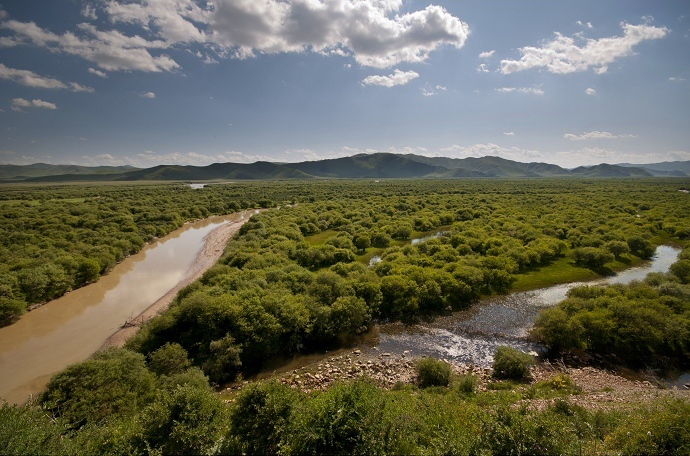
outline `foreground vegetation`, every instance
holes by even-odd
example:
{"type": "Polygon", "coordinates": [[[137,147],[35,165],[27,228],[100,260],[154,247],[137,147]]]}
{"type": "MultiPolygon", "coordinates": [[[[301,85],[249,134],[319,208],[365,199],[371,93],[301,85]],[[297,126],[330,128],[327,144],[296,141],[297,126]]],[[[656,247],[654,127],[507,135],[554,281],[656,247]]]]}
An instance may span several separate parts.
{"type": "Polygon", "coordinates": [[[182,353],[172,346],[148,360],[125,350],[112,349],[93,360],[74,366],[53,379],[40,403],[25,407],[0,407],[0,448],[4,454],[454,454],[686,454],[690,449],[690,402],[676,399],[660,399],[622,409],[590,410],[574,404],[571,399],[580,393],[567,375],[559,374],[548,380],[526,386],[503,382],[486,391],[478,391],[471,375],[452,378],[450,385],[419,388],[414,384],[401,385],[391,390],[380,389],[367,379],[338,383],[326,390],[307,394],[273,382],[250,384],[226,404],[210,391],[199,371],[189,368],[173,372],[163,367],[182,353]],[[89,392],[84,386],[111,380],[114,388],[102,388],[89,392]],[[546,403],[545,407],[530,407],[531,401],[546,403]]]}

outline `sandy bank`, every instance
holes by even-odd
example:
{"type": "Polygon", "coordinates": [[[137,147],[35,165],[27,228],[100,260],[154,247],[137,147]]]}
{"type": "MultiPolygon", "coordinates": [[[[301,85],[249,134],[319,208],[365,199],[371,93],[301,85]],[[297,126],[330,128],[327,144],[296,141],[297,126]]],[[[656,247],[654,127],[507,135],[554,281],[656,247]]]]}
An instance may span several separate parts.
{"type": "Polygon", "coordinates": [[[127,322],[122,328],[108,338],[101,348],[120,347],[131,337],[136,333],[141,325],[166,310],[170,305],[180,290],[200,278],[204,272],[213,266],[218,261],[231,237],[247,222],[255,210],[243,211],[243,219],[229,222],[216,228],[204,237],[204,246],[197,256],[184,277],[179,283],[132,320],[127,322]]]}

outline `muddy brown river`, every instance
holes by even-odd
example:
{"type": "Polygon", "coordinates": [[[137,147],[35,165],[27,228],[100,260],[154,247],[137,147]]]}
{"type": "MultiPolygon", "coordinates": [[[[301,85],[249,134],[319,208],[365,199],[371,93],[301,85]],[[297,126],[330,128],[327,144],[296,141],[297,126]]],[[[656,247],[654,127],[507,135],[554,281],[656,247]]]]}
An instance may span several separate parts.
{"type": "Polygon", "coordinates": [[[215,229],[229,222],[239,221],[250,216],[242,212],[226,216],[212,217],[185,225],[171,234],[148,245],[136,254],[128,257],[95,283],[85,286],[24,315],[14,324],[0,329],[0,396],[9,402],[22,403],[45,387],[52,374],[73,363],[86,359],[101,347],[103,343],[125,323],[140,314],[185,278],[192,264],[204,245],[204,237],[215,229]]]}

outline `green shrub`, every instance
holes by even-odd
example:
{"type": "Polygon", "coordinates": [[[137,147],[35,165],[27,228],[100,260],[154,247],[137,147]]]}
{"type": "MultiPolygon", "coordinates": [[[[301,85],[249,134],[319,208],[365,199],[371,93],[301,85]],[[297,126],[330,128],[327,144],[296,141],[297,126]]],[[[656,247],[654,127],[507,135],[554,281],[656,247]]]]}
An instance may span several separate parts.
{"type": "Polygon", "coordinates": [[[420,387],[441,386],[449,386],[451,373],[450,365],[445,362],[431,358],[422,358],[417,364],[417,374],[420,387]]]}
{"type": "Polygon", "coordinates": [[[154,377],[146,367],[144,356],[125,349],[113,348],[96,353],[91,360],[71,365],[51,378],[44,393],[40,397],[41,404],[73,424],[93,423],[120,416],[131,416],[155,398],[155,384],[154,377]]]}
{"type": "Polygon", "coordinates": [[[529,377],[530,373],[530,368],[534,363],[532,356],[523,353],[510,347],[503,346],[498,347],[494,355],[494,361],[492,366],[494,377],[498,378],[520,380],[529,377]]]}
{"type": "Polygon", "coordinates": [[[187,353],[178,343],[167,343],[149,355],[149,361],[148,366],[151,371],[158,375],[164,375],[169,376],[182,373],[189,368],[191,364],[188,358],[187,353]]]}
{"type": "Polygon", "coordinates": [[[679,399],[661,401],[648,410],[641,410],[630,414],[625,422],[616,428],[609,441],[609,447],[616,450],[617,454],[644,454],[685,455],[690,454],[690,402],[679,399]]]}
{"type": "Polygon", "coordinates": [[[45,411],[31,405],[24,407],[15,406],[4,403],[0,409],[0,452],[5,455],[52,454],[62,454],[67,453],[66,446],[60,435],[66,431],[63,425],[52,420],[45,411]]]}
{"type": "Polygon", "coordinates": [[[285,453],[298,454],[379,454],[384,452],[382,433],[385,425],[383,418],[386,410],[386,395],[384,391],[377,388],[368,379],[361,379],[355,382],[338,384],[298,405],[292,416],[292,424],[285,453]]]}
{"type": "Polygon", "coordinates": [[[287,387],[274,382],[267,383],[255,383],[242,390],[235,402],[230,412],[230,428],[234,441],[229,443],[227,452],[232,453],[238,452],[248,454],[275,454],[278,450],[280,444],[287,438],[287,428],[293,409],[298,401],[298,393],[287,387]],[[230,448],[234,444],[237,448],[230,448]]]}
{"type": "Polygon", "coordinates": [[[471,374],[467,374],[458,378],[457,382],[455,387],[457,392],[463,395],[470,395],[476,392],[478,380],[477,377],[471,374]]]}

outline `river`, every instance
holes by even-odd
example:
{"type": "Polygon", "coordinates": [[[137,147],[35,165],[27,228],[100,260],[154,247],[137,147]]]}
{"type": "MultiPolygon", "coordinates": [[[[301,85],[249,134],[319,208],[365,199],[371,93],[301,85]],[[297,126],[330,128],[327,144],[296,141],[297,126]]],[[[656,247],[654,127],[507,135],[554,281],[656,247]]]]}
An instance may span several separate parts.
{"type": "Polygon", "coordinates": [[[70,364],[86,359],[101,347],[103,343],[125,323],[140,314],[185,278],[197,256],[204,246],[204,238],[213,230],[227,223],[241,221],[249,215],[243,212],[225,216],[218,216],[187,224],[167,236],[147,245],[139,252],[125,259],[97,281],[50,302],[22,316],[18,322],[0,329],[0,396],[10,402],[23,403],[31,395],[42,390],[52,375],[70,364]]]}
{"type": "Polygon", "coordinates": [[[587,282],[573,282],[525,292],[518,292],[486,298],[468,310],[454,313],[450,316],[437,318],[428,323],[409,326],[398,324],[381,325],[378,330],[375,346],[380,351],[395,353],[409,352],[411,356],[430,356],[446,359],[453,362],[490,367],[493,361],[493,353],[498,346],[505,345],[513,347],[524,352],[541,353],[544,347],[528,341],[526,337],[540,311],[545,308],[553,306],[564,299],[571,288],[585,284],[590,285],[620,283],[625,284],[635,280],[644,279],[649,272],[666,272],[676,260],[681,249],[668,246],[658,246],[653,259],[643,265],[625,270],[614,276],[587,282]]]}
{"type": "MultiPolygon", "coordinates": [[[[544,346],[528,341],[526,337],[540,311],[545,308],[553,306],[565,299],[568,291],[575,286],[619,283],[624,284],[643,279],[651,272],[667,272],[682,250],[669,246],[658,246],[653,259],[639,266],[625,270],[613,276],[586,282],[572,282],[530,291],[509,293],[485,298],[468,310],[456,312],[448,316],[438,317],[428,322],[411,325],[396,323],[375,325],[370,332],[349,344],[348,348],[329,353],[298,356],[290,360],[280,360],[256,378],[268,377],[271,371],[283,372],[319,362],[323,359],[342,354],[348,354],[356,347],[369,356],[387,352],[396,356],[404,354],[409,357],[429,356],[446,360],[452,363],[490,367],[493,362],[493,354],[499,345],[510,346],[524,352],[538,354],[545,351],[544,346]]],[[[665,380],[669,385],[681,387],[690,380],[690,374],[682,372],[670,373],[665,380]]]]}

